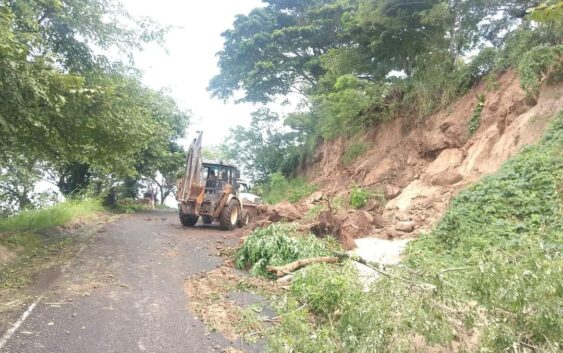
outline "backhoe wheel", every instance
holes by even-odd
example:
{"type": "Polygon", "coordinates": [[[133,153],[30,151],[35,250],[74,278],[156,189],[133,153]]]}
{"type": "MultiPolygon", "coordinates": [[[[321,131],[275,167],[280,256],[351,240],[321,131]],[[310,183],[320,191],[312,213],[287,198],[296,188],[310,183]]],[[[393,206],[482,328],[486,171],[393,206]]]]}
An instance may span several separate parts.
{"type": "Polygon", "coordinates": [[[213,217],[211,216],[203,215],[202,218],[203,223],[207,225],[212,224],[213,220],[213,217]]]}
{"type": "Polygon", "coordinates": [[[242,228],[243,227],[247,225],[248,225],[250,218],[249,220],[249,216],[248,212],[242,211],[241,212],[239,218],[237,222],[238,227],[242,228]]]}
{"type": "Polygon", "coordinates": [[[184,214],[180,213],[180,220],[182,224],[182,225],[191,227],[195,226],[198,220],[199,216],[188,214],[184,214]]]}
{"type": "Polygon", "coordinates": [[[232,199],[223,209],[221,213],[219,218],[220,224],[222,229],[229,230],[234,229],[237,224],[239,213],[240,208],[239,203],[236,199],[232,199]]]}

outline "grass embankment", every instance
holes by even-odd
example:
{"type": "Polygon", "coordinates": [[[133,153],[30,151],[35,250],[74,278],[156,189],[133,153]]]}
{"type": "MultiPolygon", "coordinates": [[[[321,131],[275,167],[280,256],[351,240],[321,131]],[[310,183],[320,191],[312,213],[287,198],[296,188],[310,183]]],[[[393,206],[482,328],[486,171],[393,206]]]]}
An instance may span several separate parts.
{"type": "Polygon", "coordinates": [[[51,207],[35,210],[24,211],[17,215],[0,220],[0,249],[4,254],[4,263],[0,263],[0,287],[16,288],[27,284],[38,270],[37,260],[54,253],[70,243],[69,238],[64,234],[54,231],[48,231],[54,227],[62,226],[74,220],[79,219],[103,210],[100,201],[87,199],[79,201],[66,201],[51,207]]]}
{"type": "MultiPolygon", "coordinates": [[[[404,352],[421,351],[444,352],[470,351],[493,352],[559,352],[563,332],[563,317],[560,310],[563,297],[563,259],[561,252],[563,245],[563,114],[559,114],[540,143],[525,149],[501,167],[497,173],[483,179],[458,195],[434,231],[411,243],[407,250],[402,264],[390,270],[391,277],[380,277],[365,294],[354,275],[354,268],[348,265],[312,265],[298,272],[289,293],[276,299],[280,323],[273,328],[270,337],[270,352],[404,352]]],[[[247,266],[270,261],[285,253],[276,251],[277,242],[255,241],[251,235],[238,257],[247,266]]],[[[293,241],[290,254],[300,253],[299,243],[293,241]]],[[[285,256],[279,265],[296,257],[285,256]]]]}
{"type": "Polygon", "coordinates": [[[85,215],[103,210],[101,204],[98,200],[88,199],[79,201],[66,201],[50,207],[34,210],[24,211],[14,216],[2,219],[0,219],[0,233],[30,231],[34,231],[62,225],[74,219],[85,215]]]}

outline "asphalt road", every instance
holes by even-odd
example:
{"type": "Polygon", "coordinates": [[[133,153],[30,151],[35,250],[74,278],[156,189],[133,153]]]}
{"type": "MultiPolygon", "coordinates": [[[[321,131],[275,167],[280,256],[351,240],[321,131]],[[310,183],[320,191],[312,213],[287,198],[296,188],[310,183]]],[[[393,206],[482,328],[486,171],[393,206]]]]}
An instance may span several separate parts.
{"type": "Polygon", "coordinates": [[[246,352],[259,351],[258,347],[249,347],[240,342],[230,342],[218,333],[209,333],[187,308],[188,301],[184,289],[185,279],[195,273],[216,268],[223,260],[217,256],[217,242],[232,243],[237,241],[235,234],[210,227],[185,228],[180,226],[175,211],[155,211],[133,215],[106,226],[99,232],[86,238],[76,246],[76,253],[72,260],[60,268],[45,272],[36,282],[34,301],[9,324],[15,331],[4,341],[0,353],[65,353],[188,352],[219,352],[229,347],[241,349],[246,352]]]}

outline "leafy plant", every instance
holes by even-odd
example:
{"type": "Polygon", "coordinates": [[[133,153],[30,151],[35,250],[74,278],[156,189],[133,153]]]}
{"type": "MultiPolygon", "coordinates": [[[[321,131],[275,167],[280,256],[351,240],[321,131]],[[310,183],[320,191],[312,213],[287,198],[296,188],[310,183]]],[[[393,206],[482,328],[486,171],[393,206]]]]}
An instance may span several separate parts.
{"type": "Polygon", "coordinates": [[[480,119],[483,108],[484,110],[485,102],[485,96],[484,94],[481,94],[477,95],[477,104],[472,113],[471,118],[469,122],[469,135],[472,136],[477,130],[480,124],[480,119]]]}
{"type": "Polygon", "coordinates": [[[292,294],[306,304],[310,310],[326,318],[333,315],[337,310],[342,311],[347,310],[350,306],[355,305],[362,291],[362,287],[359,281],[355,267],[350,262],[343,265],[317,264],[309,266],[302,270],[298,271],[292,283],[291,290],[292,294]]]}
{"type": "Polygon", "coordinates": [[[311,220],[312,220],[318,216],[321,213],[327,209],[325,205],[323,204],[317,204],[306,211],[305,218],[311,220]]]}
{"type": "Polygon", "coordinates": [[[558,81],[563,78],[563,65],[561,59],[563,55],[563,45],[549,46],[545,44],[535,47],[523,54],[518,66],[518,70],[520,74],[520,78],[521,86],[531,98],[537,98],[542,80],[546,76],[558,81]]]}
{"type": "Polygon", "coordinates": [[[258,228],[252,232],[236,255],[236,267],[241,269],[246,268],[250,268],[250,273],[254,275],[269,276],[266,270],[267,265],[280,266],[302,258],[326,255],[330,253],[330,243],[318,239],[313,235],[300,235],[297,231],[295,225],[291,224],[276,223],[264,228],[258,228]]]}
{"type": "Polygon", "coordinates": [[[371,192],[365,189],[358,187],[353,187],[350,192],[350,204],[352,207],[357,209],[365,207],[367,204],[372,195],[371,192]]]}

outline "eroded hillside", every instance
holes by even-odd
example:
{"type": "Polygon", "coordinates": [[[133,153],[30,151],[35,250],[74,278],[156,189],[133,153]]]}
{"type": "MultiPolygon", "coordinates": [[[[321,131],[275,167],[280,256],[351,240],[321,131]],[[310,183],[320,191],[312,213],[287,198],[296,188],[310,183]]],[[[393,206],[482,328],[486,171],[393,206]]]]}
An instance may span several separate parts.
{"type": "MultiPolygon", "coordinates": [[[[537,102],[530,100],[521,88],[519,78],[512,70],[498,77],[496,82],[481,83],[451,106],[425,119],[413,122],[412,117],[404,117],[380,124],[364,134],[349,140],[342,138],[327,141],[317,147],[314,156],[300,169],[299,173],[318,185],[324,194],[337,197],[348,197],[352,187],[358,186],[380,192],[385,196],[384,207],[377,207],[371,203],[358,212],[370,212],[373,217],[359,217],[371,223],[371,227],[352,230],[353,237],[373,236],[383,238],[412,237],[429,230],[446,209],[453,196],[485,175],[495,172],[501,164],[514,155],[524,146],[538,142],[549,122],[563,108],[562,85],[543,85],[537,102]],[[347,148],[358,143],[368,146],[367,151],[346,167],[342,160],[347,148]]],[[[299,206],[307,210],[312,203],[307,200],[299,206]]]]}

